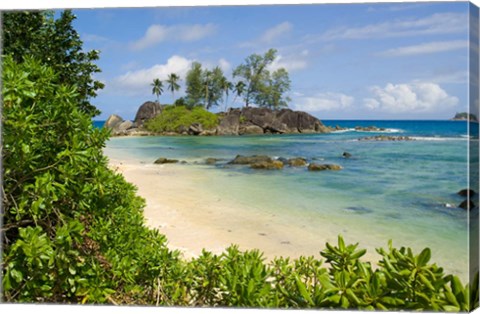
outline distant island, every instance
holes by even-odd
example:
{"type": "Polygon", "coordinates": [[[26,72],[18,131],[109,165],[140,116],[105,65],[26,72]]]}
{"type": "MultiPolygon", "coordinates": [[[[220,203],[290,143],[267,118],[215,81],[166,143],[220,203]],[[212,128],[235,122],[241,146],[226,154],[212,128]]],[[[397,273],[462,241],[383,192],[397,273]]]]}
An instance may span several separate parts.
{"type": "Polygon", "coordinates": [[[467,121],[478,122],[477,116],[471,113],[463,112],[459,113],[456,113],[454,117],[450,120],[457,121],[467,121]]]}

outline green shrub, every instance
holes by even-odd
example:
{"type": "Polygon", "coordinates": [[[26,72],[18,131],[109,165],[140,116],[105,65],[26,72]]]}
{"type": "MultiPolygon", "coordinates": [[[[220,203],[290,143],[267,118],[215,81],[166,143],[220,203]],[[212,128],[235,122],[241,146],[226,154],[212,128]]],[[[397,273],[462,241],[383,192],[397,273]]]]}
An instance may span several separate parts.
{"type": "Polygon", "coordinates": [[[190,110],[183,106],[179,105],[177,106],[168,106],[156,117],[148,121],[145,126],[149,131],[156,132],[179,132],[182,128],[187,129],[192,123],[200,123],[204,129],[214,129],[218,124],[218,117],[214,114],[206,110],[202,107],[195,107],[190,110]]]}

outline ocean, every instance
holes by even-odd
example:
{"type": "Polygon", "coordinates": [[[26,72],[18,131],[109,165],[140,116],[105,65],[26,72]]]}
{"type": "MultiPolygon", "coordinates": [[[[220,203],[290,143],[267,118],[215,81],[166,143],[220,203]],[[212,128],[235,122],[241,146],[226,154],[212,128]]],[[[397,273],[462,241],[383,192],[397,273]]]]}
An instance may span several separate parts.
{"type": "MultiPolygon", "coordinates": [[[[395,247],[408,246],[418,252],[425,247],[432,248],[432,260],[447,270],[466,278],[468,259],[468,213],[457,206],[464,200],[455,193],[468,186],[468,150],[469,136],[468,123],[463,121],[363,121],[323,120],[324,125],[333,126],[339,125],[347,130],[326,134],[308,134],[206,137],[179,136],[171,137],[122,137],[110,139],[106,145],[111,157],[121,159],[127,158],[150,164],[159,157],[164,157],[185,160],[187,164],[167,165],[173,167],[192,167],[205,173],[203,188],[239,204],[246,209],[281,216],[286,225],[298,224],[313,235],[321,228],[332,230],[332,236],[324,241],[335,242],[337,234],[343,235],[349,243],[359,242],[361,247],[367,247],[370,251],[379,246],[386,247],[391,238],[395,247]],[[306,168],[287,167],[279,171],[254,170],[241,166],[229,166],[225,164],[237,155],[252,155],[259,154],[285,158],[304,157],[310,162],[339,164],[344,168],[340,171],[309,172],[306,168]],[[375,135],[407,136],[414,137],[415,141],[358,141],[359,138],[375,135]],[[387,129],[382,132],[357,132],[354,127],[371,125],[387,129]],[[215,165],[205,165],[204,160],[209,157],[220,158],[220,162],[215,165]],[[341,155],[346,151],[353,156],[347,159],[341,155]]],[[[473,140],[478,142],[478,128],[473,140]]]]}

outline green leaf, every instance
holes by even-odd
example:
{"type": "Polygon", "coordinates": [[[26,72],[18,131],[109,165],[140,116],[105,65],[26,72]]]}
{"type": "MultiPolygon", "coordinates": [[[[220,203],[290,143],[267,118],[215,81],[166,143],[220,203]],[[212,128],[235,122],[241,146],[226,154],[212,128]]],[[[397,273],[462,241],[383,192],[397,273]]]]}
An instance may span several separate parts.
{"type": "Polygon", "coordinates": [[[417,258],[417,265],[421,267],[426,265],[427,264],[431,257],[431,251],[429,248],[425,248],[420,254],[417,258]]]}
{"type": "Polygon", "coordinates": [[[304,300],[306,300],[312,307],[314,304],[314,303],[311,297],[306,288],[305,284],[301,281],[297,275],[295,275],[295,280],[297,287],[297,288],[301,295],[304,300]]]}

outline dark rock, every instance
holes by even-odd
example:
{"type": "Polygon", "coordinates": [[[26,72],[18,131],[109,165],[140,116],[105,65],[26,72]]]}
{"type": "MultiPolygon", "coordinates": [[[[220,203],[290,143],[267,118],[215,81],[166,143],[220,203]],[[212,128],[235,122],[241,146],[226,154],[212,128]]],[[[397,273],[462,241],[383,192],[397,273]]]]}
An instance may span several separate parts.
{"type": "Polygon", "coordinates": [[[115,114],[111,115],[110,115],[104,124],[103,128],[113,129],[124,121],[121,117],[115,114]]]}
{"type": "Polygon", "coordinates": [[[349,158],[353,156],[349,153],[347,152],[345,152],[341,155],[345,158],[349,158]]]}
{"type": "Polygon", "coordinates": [[[155,117],[159,114],[161,113],[162,107],[159,103],[155,102],[147,101],[139,107],[134,120],[134,121],[138,127],[143,126],[143,125],[146,121],[151,119],[155,117]]]}
{"type": "Polygon", "coordinates": [[[272,162],[272,158],[268,156],[264,155],[259,155],[247,156],[237,155],[232,161],[228,162],[228,164],[232,164],[243,165],[256,163],[263,162],[272,162]]]}
{"type": "Polygon", "coordinates": [[[463,197],[471,197],[475,196],[476,192],[474,190],[470,189],[463,189],[456,193],[459,195],[463,197]]]}
{"type": "Polygon", "coordinates": [[[463,202],[459,204],[459,207],[463,209],[468,210],[472,209],[476,206],[475,205],[471,200],[464,200],[463,202]]]}
{"type": "Polygon", "coordinates": [[[288,162],[289,166],[294,167],[299,167],[306,166],[307,162],[305,158],[297,157],[298,158],[294,158],[288,159],[288,162]]]}
{"type": "Polygon", "coordinates": [[[217,127],[217,135],[238,135],[239,133],[240,117],[241,113],[240,109],[231,109],[221,118],[218,126],[217,127]]]}
{"type": "Polygon", "coordinates": [[[194,123],[190,125],[188,129],[188,134],[191,135],[198,135],[203,132],[203,128],[201,124],[199,123],[194,123]]]}
{"type": "Polygon", "coordinates": [[[273,160],[269,161],[263,161],[252,163],[250,165],[251,168],[254,169],[276,170],[278,170],[282,169],[284,165],[281,161],[276,160],[273,160]]]}
{"type": "Polygon", "coordinates": [[[163,157],[161,157],[157,159],[154,163],[155,164],[164,164],[173,163],[177,163],[180,161],[175,159],[170,159],[163,157]]]}
{"type": "Polygon", "coordinates": [[[273,110],[266,108],[245,107],[240,109],[232,109],[225,113],[219,115],[220,121],[217,131],[218,135],[260,134],[265,133],[275,134],[292,133],[326,133],[332,130],[325,126],[316,118],[305,112],[293,111],[291,109],[273,110]]]}
{"type": "Polygon", "coordinates": [[[344,169],[340,166],[335,164],[324,164],[310,163],[308,167],[308,170],[311,171],[316,171],[333,170],[339,170],[344,169]]]}

